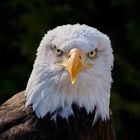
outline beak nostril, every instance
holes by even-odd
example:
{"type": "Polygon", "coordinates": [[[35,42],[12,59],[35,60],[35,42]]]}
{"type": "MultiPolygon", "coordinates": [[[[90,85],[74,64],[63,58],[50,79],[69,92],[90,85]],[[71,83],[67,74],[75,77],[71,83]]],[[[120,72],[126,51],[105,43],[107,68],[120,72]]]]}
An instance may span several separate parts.
{"type": "Polygon", "coordinates": [[[79,55],[79,59],[81,59],[81,55],[79,55]]]}
{"type": "Polygon", "coordinates": [[[68,59],[72,56],[69,54],[68,57],[68,59]]]}

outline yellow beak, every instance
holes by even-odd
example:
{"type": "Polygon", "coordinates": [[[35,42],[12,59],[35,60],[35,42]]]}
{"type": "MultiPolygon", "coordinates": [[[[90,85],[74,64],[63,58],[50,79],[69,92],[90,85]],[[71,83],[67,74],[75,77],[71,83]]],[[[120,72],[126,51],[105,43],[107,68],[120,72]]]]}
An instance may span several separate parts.
{"type": "Polygon", "coordinates": [[[90,64],[85,64],[84,61],[84,56],[83,52],[79,49],[77,48],[73,48],[75,49],[70,50],[70,52],[69,52],[65,61],[61,63],[58,63],[58,65],[64,66],[66,70],[70,73],[70,77],[71,79],[72,85],[74,85],[76,78],[79,72],[87,68],[90,68],[94,65],[90,64]]]}
{"type": "Polygon", "coordinates": [[[82,53],[79,49],[75,48],[71,50],[68,55],[66,62],[66,68],[70,74],[72,85],[74,85],[76,78],[77,74],[81,71],[83,70],[83,66],[84,62],[83,64],[83,58],[82,53]]]}

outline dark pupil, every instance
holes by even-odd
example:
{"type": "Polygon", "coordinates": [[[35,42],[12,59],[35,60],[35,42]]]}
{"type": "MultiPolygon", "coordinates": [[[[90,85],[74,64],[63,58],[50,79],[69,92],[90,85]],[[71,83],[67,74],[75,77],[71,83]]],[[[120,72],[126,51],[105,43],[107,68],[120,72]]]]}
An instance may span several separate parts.
{"type": "Polygon", "coordinates": [[[68,58],[72,57],[70,56],[72,55],[68,55],[68,58]]]}
{"type": "Polygon", "coordinates": [[[93,55],[93,51],[91,51],[90,54],[93,55]]]}
{"type": "Polygon", "coordinates": [[[58,54],[60,51],[58,48],[57,50],[58,54]]]}

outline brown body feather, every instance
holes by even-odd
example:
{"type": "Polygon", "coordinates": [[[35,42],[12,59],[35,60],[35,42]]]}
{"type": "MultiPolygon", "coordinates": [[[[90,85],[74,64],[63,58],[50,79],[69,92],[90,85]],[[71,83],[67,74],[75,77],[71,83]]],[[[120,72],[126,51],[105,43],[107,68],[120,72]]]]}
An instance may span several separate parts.
{"type": "Polygon", "coordinates": [[[52,120],[51,119],[50,114],[46,114],[48,115],[42,119],[38,119],[34,113],[31,107],[26,108],[25,103],[24,92],[20,92],[14,96],[6,102],[0,107],[0,140],[115,140],[115,133],[111,115],[110,114],[110,119],[106,121],[102,121],[101,119],[98,119],[96,123],[93,126],[92,124],[94,117],[95,112],[90,113],[92,114],[87,114],[84,108],[78,109],[77,105],[73,105],[74,116],[70,116],[67,120],[60,117],[57,117],[56,122],[52,120]]]}

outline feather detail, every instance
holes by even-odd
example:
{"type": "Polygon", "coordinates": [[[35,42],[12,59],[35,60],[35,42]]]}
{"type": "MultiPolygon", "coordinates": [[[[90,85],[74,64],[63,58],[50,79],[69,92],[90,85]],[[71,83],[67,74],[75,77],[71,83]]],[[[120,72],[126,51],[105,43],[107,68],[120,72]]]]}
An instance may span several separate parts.
{"type": "Polygon", "coordinates": [[[109,119],[109,109],[110,95],[110,91],[112,80],[111,75],[111,71],[113,63],[113,57],[111,45],[108,36],[102,33],[96,29],[85,25],[76,24],[74,25],[68,25],[60,26],[54,29],[49,31],[43,38],[38,49],[37,56],[35,62],[34,67],[29,80],[25,91],[26,99],[26,106],[32,106],[38,118],[42,118],[48,113],[54,114],[50,117],[54,118],[58,115],[66,119],[73,114],[72,111],[72,104],[75,103],[80,107],[78,108],[84,107],[88,113],[92,112],[96,108],[95,119],[93,123],[100,117],[103,121],[109,119]],[[56,64],[59,62],[63,62],[66,58],[68,51],[75,47],[81,49],[84,53],[86,63],[93,64],[93,68],[89,68],[79,73],[75,82],[74,86],[72,86],[69,74],[63,67],[56,64]],[[51,47],[53,45],[59,49],[63,51],[63,56],[56,56],[51,47]],[[92,59],[87,57],[87,53],[96,48],[97,52],[96,57],[92,59]],[[61,111],[57,112],[55,111],[61,107],[61,111]]]}

